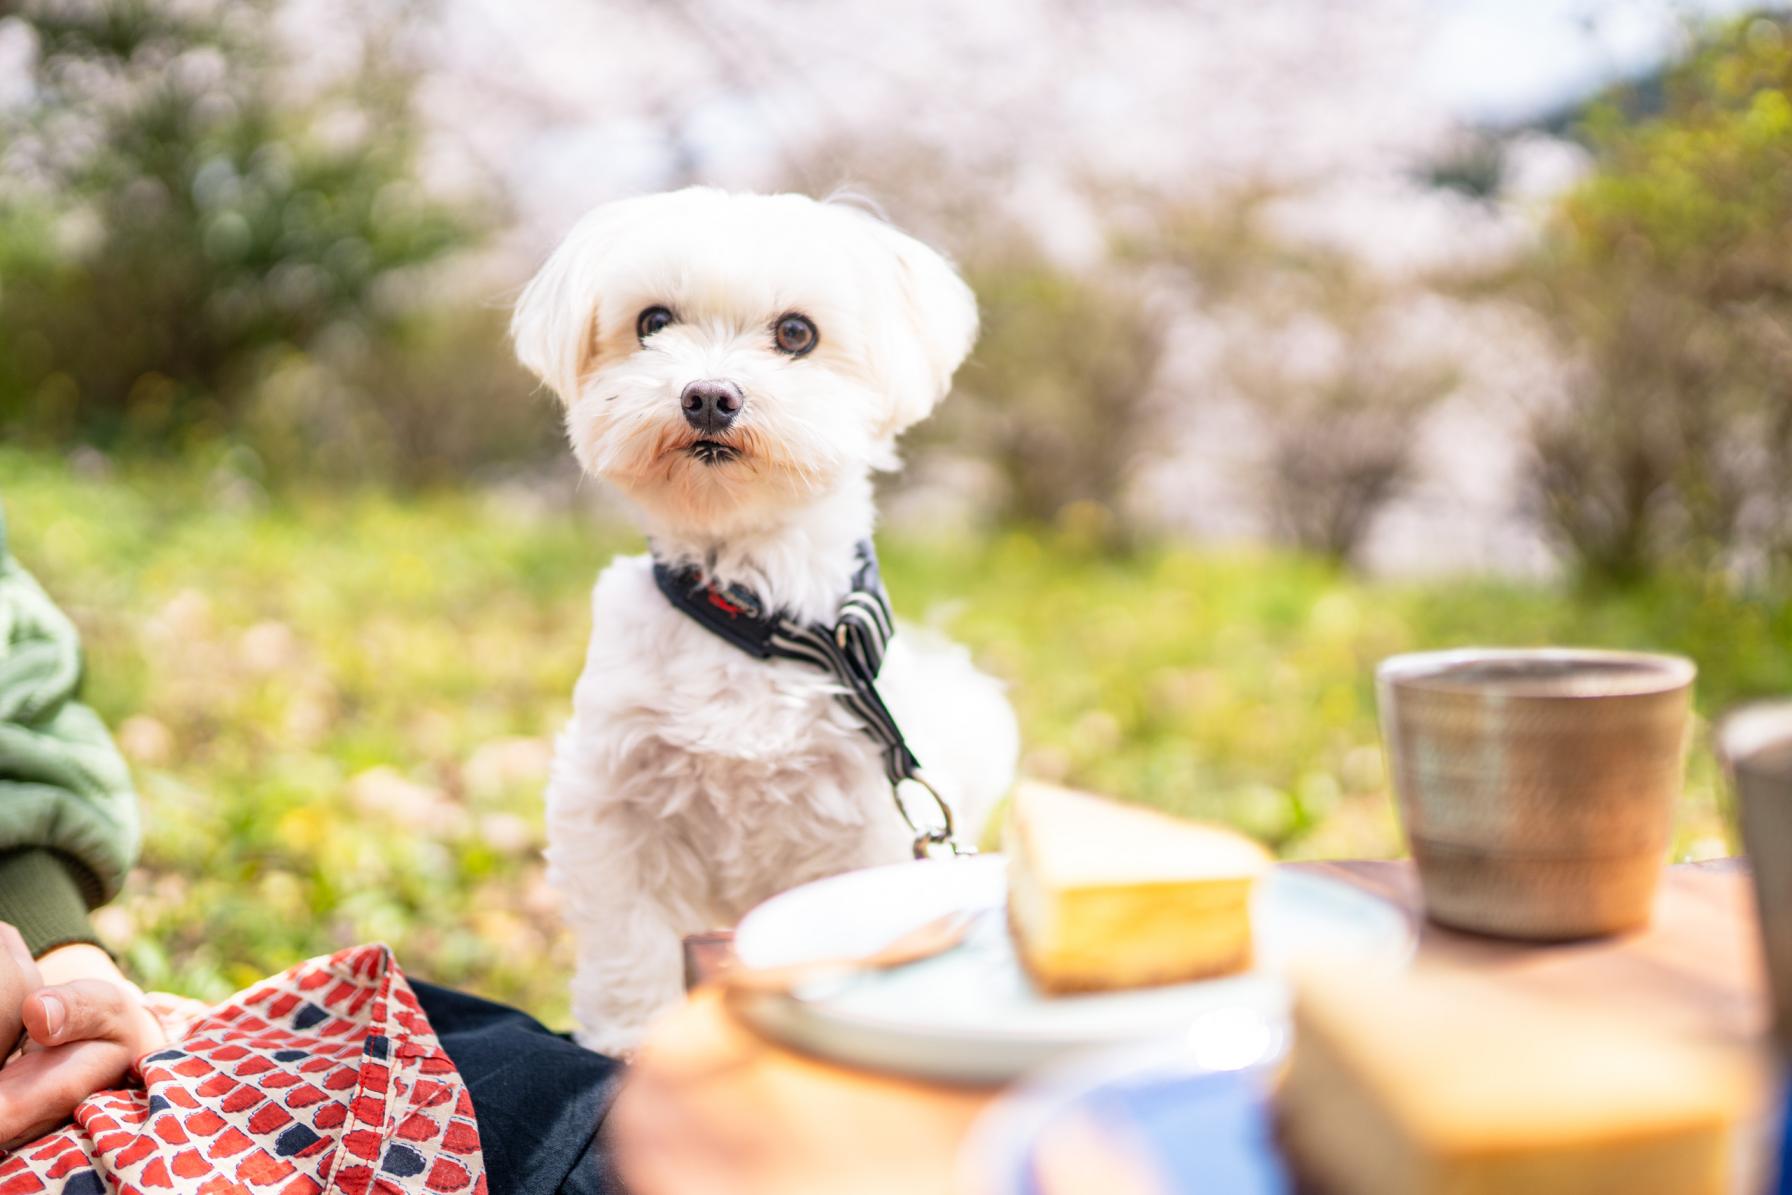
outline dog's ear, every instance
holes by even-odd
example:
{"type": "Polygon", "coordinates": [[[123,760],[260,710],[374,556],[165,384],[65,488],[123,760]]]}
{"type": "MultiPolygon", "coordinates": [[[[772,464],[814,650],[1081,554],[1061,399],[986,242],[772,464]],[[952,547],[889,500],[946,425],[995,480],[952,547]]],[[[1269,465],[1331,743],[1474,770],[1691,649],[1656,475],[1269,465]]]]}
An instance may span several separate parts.
{"type": "Polygon", "coordinates": [[[580,385],[597,356],[597,319],[605,254],[624,230],[636,205],[626,200],[603,205],[586,214],[553,252],[524,289],[514,308],[510,329],[517,359],[569,404],[576,398],[580,385]]]}
{"type": "Polygon", "coordinates": [[[947,259],[936,250],[880,221],[873,221],[882,244],[893,262],[896,303],[903,327],[892,331],[911,335],[914,342],[891,354],[886,369],[891,388],[891,407],[884,431],[891,437],[924,418],[947,393],[954,373],[969,353],[978,333],[978,312],[974,294],[947,259]]]}

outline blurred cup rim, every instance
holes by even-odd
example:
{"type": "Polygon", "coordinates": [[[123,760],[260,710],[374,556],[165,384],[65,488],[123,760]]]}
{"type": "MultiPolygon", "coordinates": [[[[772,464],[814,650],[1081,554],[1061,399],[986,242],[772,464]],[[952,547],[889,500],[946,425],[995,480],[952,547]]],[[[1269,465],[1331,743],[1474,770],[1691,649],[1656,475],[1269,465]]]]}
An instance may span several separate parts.
{"type": "Polygon", "coordinates": [[[1528,648],[1493,648],[1471,647],[1400,654],[1383,660],[1377,668],[1377,683],[1399,690],[1491,697],[1574,701],[1603,698],[1668,694],[1690,687],[1698,673],[1695,663],[1686,657],[1671,654],[1570,647],[1528,648]],[[1576,666],[1590,667],[1599,673],[1574,687],[1563,687],[1564,677],[1576,666]],[[1477,666],[1513,668],[1507,675],[1468,676],[1477,666]],[[1535,676],[1526,677],[1516,665],[1545,665],[1535,676]]]}
{"type": "MultiPolygon", "coordinates": [[[[1739,707],[1725,714],[1719,722],[1715,736],[1719,756],[1729,769],[1747,768],[1764,754],[1781,747],[1792,753],[1792,699],[1755,702],[1739,707]]],[[[1792,754],[1784,768],[1792,771],[1792,754]]]]}

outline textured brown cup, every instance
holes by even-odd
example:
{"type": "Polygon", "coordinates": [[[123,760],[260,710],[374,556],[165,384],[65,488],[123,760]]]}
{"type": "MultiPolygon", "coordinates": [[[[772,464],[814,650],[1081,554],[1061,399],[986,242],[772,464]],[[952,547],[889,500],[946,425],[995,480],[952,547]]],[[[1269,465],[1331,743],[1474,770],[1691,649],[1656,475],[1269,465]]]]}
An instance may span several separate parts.
{"type": "Polygon", "coordinates": [[[1682,787],[1694,664],[1680,657],[1574,649],[1471,649],[1400,656],[1384,661],[1376,673],[1383,735],[1398,804],[1419,873],[1427,915],[1442,925],[1499,936],[1535,940],[1563,940],[1615,933],[1646,925],[1670,841],[1674,805],[1682,787]]]}
{"type": "Polygon", "coordinates": [[[1748,857],[1756,894],[1761,945],[1773,1003],[1773,1029],[1782,1056],[1792,1058],[1792,702],[1748,706],[1726,717],[1717,733],[1719,751],[1735,789],[1743,844],[1748,857]]]}

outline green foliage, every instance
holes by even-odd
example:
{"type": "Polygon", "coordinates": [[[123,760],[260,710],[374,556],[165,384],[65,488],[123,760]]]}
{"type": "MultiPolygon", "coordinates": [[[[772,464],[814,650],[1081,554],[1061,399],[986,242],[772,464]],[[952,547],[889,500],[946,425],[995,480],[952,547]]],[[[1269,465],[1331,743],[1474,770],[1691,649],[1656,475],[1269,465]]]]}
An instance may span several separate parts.
{"type": "Polygon", "coordinates": [[[1783,22],[1759,18],[1730,27],[1668,76],[1660,115],[1631,120],[1614,101],[1594,110],[1586,127],[1597,168],[1558,208],[1546,249],[1521,278],[1521,290],[1548,319],[1580,371],[1568,403],[1545,410],[1535,423],[1533,489],[1545,524],[1588,574],[1625,580],[1670,567],[1704,568],[1759,560],[1781,570],[1792,564],[1792,242],[1792,34],[1783,22]]]}
{"type": "MultiPolygon", "coordinates": [[[[551,737],[563,721],[588,634],[588,585],[612,552],[637,548],[634,537],[468,493],[394,499],[356,490],[291,492],[273,506],[229,469],[127,467],[115,476],[79,478],[63,462],[0,448],[0,478],[13,545],[86,632],[91,698],[117,729],[142,784],[148,834],[145,859],[102,925],[146,983],[211,997],[302,957],[372,937],[390,941],[413,974],[471,987],[562,1020],[570,952],[543,888],[541,793],[551,737]]],[[[1122,560],[1091,552],[1055,535],[1018,531],[970,538],[883,541],[886,571],[901,613],[946,628],[1012,684],[1033,772],[1241,826],[1292,856],[1396,854],[1401,847],[1382,769],[1371,682],[1374,663],[1395,651],[1476,643],[1577,643],[1684,650],[1701,664],[1698,709],[1708,717],[1743,696],[1792,690],[1792,607],[1734,599],[1720,587],[1656,585],[1620,594],[1580,597],[1529,584],[1466,581],[1389,584],[1355,579],[1308,557],[1147,546],[1122,560]]],[[[1704,855],[1725,850],[1716,771],[1701,733],[1678,822],[1678,849],[1704,855]]]]}
{"type": "Polygon", "coordinates": [[[405,274],[471,242],[482,225],[476,212],[428,197],[417,183],[420,133],[411,110],[413,81],[386,30],[359,29],[361,59],[355,72],[323,87],[301,82],[285,69],[274,31],[276,1],[171,5],[145,0],[33,0],[13,14],[36,38],[30,100],[0,123],[0,426],[47,441],[157,444],[229,430],[252,398],[269,352],[312,348],[328,333],[357,326],[379,336],[405,274]]]}
{"type": "Polygon", "coordinates": [[[479,987],[557,1013],[569,964],[542,884],[540,795],[550,736],[563,719],[581,656],[589,581],[616,543],[569,519],[538,523],[491,500],[440,496],[413,510],[372,494],[312,492],[271,507],[229,470],[134,469],[115,481],[70,482],[64,467],[0,452],[0,476],[14,548],[52,587],[85,632],[91,694],[135,764],[151,827],[143,866],[102,924],[145,982],[211,997],[340,941],[385,939],[397,947],[414,973],[479,987]]]}
{"type": "Polygon", "coordinates": [[[1726,280],[1748,292],[1783,253],[1787,214],[1792,208],[1792,35],[1783,23],[1761,17],[1725,30],[1667,78],[1663,112],[1631,123],[1610,100],[1589,113],[1587,132],[1599,162],[1595,174],[1565,203],[1562,216],[1577,236],[1567,248],[1591,263],[1623,266],[1642,256],[1664,270],[1684,271],[1688,280],[1709,288],[1726,280]]]}
{"type": "Polygon", "coordinates": [[[466,482],[522,465],[539,477],[549,475],[551,462],[570,473],[573,466],[565,451],[559,403],[516,363],[508,340],[507,313],[494,307],[424,308],[387,321],[376,339],[356,337],[339,344],[326,360],[296,351],[270,357],[253,406],[241,417],[240,431],[274,476],[373,478],[401,488],[466,482]]]}

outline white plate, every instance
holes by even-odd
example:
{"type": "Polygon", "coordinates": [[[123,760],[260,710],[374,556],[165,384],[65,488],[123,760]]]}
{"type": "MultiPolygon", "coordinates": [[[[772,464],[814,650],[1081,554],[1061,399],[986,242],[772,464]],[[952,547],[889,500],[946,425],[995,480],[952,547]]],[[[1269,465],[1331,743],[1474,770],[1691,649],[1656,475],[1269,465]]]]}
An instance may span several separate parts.
{"type": "Polygon", "coordinates": [[[1241,1025],[1286,1025],[1288,994],[1281,974],[1290,963],[1326,958],[1398,966],[1410,959],[1415,938],[1408,917],[1388,903],[1336,881],[1279,868],[1259,884],[1251,907],[1257,963],[1252,971],[1209,981],[1104,994],[1048,997],[1036,992],[1017,961],[1005,925],[1005,861],[999,854],[893,865],[843,874],[785,892],[754,909],[740,924],[733,946],[742,964],[760,968],[870,952],[929,919],[957,909],[984,910],[962,945],[938,957],[886,972],[816,981],[791,996],[756,997],[742,1006],[757,1027],[801,1049],[855,1064],[931,1078],[980,1083],[1005,1081],[1070,1051],[1181,1036],[1220,1067],[1249,1044],[1239,1040],[1241,1025]]]}

